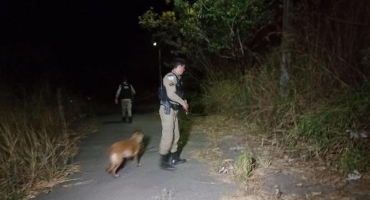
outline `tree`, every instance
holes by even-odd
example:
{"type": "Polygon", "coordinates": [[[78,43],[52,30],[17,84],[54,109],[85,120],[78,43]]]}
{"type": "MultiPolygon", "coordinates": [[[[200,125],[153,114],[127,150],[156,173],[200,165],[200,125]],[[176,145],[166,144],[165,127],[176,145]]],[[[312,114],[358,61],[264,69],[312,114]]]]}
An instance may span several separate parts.
{"type": "MultiPolygon", "coordinates": [[[[139,17],[139,23],[143,28],[153,32],[153,37],[174,48],[173,53],[179,53],[184,54],[193,58],[202,60],[207,56],[212,55],[235,62],[237,66],[244,67],[248,64],[253,54],[250,50],[249,45],[257,28],[269,23],[273,21],[276,11],[270,8],[272,4],[267,1],[253,0],[198,0],[192,3],[182,0],[173,0],[174,6],[173,11],[166,11],[161,14],[155,13],[152,8],[143,15],[139,17]]],[[[275,3],[279,1],[272,1],[275,3]]]]}

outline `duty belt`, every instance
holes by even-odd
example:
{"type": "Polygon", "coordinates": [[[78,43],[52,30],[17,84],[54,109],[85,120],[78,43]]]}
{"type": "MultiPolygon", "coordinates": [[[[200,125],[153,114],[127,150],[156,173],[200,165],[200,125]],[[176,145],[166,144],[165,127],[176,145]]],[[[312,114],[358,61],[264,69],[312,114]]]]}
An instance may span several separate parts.
{"type": "Polygon", "coordinates": [[[174,110],[179,110],[180,106],[179,104],[173,104],[168,101],[160,101],[160,104],[164,106],[169,106],[174,110]]]}
{"type": "Polygon", "coordinates": [[[170,103],[172,109],[175,110],[179,110],[180,106],[179,104],[172,104],[170,103]]]}

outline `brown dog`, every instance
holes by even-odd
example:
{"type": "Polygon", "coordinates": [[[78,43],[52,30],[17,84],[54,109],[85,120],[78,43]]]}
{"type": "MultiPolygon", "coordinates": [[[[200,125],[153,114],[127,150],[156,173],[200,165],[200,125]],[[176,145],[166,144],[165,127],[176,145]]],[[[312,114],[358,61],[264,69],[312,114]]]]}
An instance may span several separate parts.
{"type": "Polygon", "coordinates": [[[125,158],[130,158],[134,157],[134,161],[136,162],[136,166],[140,166],[139,159],[139,155],[141,151],[142,143],[144,136],[142,132],[140,131],[135,131],[132,136],[129,140],[123,140],[115,143],[111,145],[108,151],[109,157],[109,163],[106,169],[106,173],[107,172],[115,177],[118,177],[117,170],[122,163],[123,163],[125,158]]]}

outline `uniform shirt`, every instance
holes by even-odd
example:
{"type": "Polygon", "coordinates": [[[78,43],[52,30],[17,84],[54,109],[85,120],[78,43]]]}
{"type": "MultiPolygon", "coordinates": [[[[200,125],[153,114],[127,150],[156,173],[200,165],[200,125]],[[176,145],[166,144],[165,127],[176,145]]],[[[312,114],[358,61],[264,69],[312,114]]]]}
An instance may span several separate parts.
{"type": "MultiPolygon", "coordinates": [[[[122,84],[120,84],[116,93],[116,98],[118,101],[118,97],[119,98],[122,87],[122,84]]],[[[129,84],[130,86],[132,95],[135,95],[136,93],[136,92],[131,84],[129,84]]]]}
{"type": "Polygon", "coordinates": [[[168,73],[163,79],[163,84],[166,89],[166,91],[167,95],[170,100],[171,103],[179,104],[183,106],[185,105],[185,101],[179,96],[176,93],[176,85],[179,78],[180,81],[181,77],[176,77],[176,75],[171,72],[172,73],[168,73]]]}

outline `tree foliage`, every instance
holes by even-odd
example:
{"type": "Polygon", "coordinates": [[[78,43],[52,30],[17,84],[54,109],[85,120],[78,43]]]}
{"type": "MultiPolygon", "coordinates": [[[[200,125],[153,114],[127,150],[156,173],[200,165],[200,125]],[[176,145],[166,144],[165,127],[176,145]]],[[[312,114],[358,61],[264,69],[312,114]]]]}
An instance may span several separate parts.
{"type": "MultiPolygon", "coordinates": [[[[236,61],[245,59],[250,56],[249,45],[257,28],[262,26],[271,22],[276,14],[275,10],[270,8],[272,4],[268,1],[254,0],[197,0],[192,3],[184,0],[172,0],[174,7],[173,11],[166,11],[160,14],[154,12],[152,8],[139,17],[139,23],[143,28],[153,32],[153,38],[173,47],[173,53],[179,53],[198,58],[210,54],[236,61]]],[[[279,1],[272,1],[275,3],[279,1]]]]}

